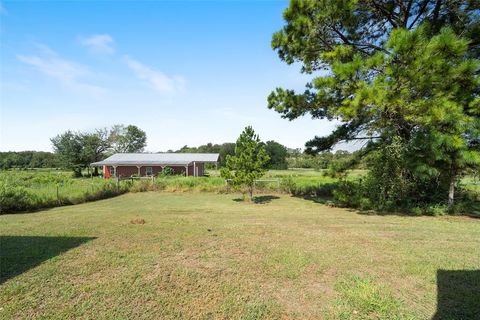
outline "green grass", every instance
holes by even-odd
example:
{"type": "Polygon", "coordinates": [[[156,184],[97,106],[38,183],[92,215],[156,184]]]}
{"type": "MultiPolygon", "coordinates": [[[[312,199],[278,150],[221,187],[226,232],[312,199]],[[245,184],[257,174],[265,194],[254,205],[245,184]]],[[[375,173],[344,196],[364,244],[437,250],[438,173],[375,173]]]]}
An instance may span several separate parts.
{"type": "Polygon", "coordinates": [[[284,195],[267,198],[259,204],[234,201],[237,196],[231,194],[146,192],[126,194],[115,198],[28,214],[0,215],[0,271],[0,319],[76,319],[83,318],[98,319],[226,319],[429,319],[438,311],[444,318],[471,318],[478,309],[480,298],[480,223],[478,219],[463,217],[419,217],[362,215],[352,211],[324,206],[314,202],[284,195]],[[131,224],[133,219],[144,219],[146,224],[131,224]],[[444,298],[437,309],[437,294],[444,298]],[[462,312],[462,317],[455,316],[455,312],[462,312]]]}
{"type": "MultiPolygon", "coordinates": [[[[11,170],[7,171],[0,171],[0,213],[28,211],[65,205],[81,203],[116,196],[128,191],[134,192],[155,191],[184,192],[204,192],[227,193],[233,191],[220,176],[218,171],[209,171],[210,177],[187,177],[181,176],[159,177],[153,182],[149,180],[123,181],[117,184],[115,179],[106,180],[100,177],[86,178],[73,178],[71,172],[56,170],[11,170]]],[[[269,181],[263,181],[256,183],[256,191],[267,191],[292,193],[298,195],[317,195],[330,192],[332,188],[322,189],[323,186],[333,183],[337,180],[324,176],[321,172],[310,170],[277,170],[268,172],[263,179],[269,181]]]]}
{"type": "MultiPolygon", "coordinates": [[[[11,170],[9,171],[0,171],[0,213],[9,212],[27,211],[72,204],[76,204],[116,196],[125,192],[163,191],[176,192],[204,192],[227,193],[234,191],[226,185],[224,178],[220,177],[219,171],[213,170],[208,171],[209,177],[186,177],[182,176],[160,177],[156,178],[154,182],[148,180],[138,181],[122,181],[118,186],[114,179],[106,180],[100,177],[88,178],[72,178],[71,172],[55,170],[11,170]]],[[[265,175],[255,186],[256,192],[265,192],[284,193],[325,200],[333,197],[332,193],[338,184],[338,179],[326,176],[324,171],[318,171],[311,169],[291,169],[287,170],[270,170],[265,175]]],[[[463,187],[480,193],[480,182],[472,177],[466,177],[462,182],[463,187]]],[[[354,170],[348,173],[347,179],[357,179],[366,174],[366,170],[354,170]]]]}

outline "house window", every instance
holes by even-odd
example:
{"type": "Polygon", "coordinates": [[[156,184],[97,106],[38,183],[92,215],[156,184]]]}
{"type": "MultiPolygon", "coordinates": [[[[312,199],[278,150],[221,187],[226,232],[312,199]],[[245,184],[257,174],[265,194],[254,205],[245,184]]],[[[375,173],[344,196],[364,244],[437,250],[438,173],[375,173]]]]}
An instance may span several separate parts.
{"type": "Polygon", "coordinates": [[[109,169],[110,176],[113,176],[111,177],[115,176],[115,168],[112,166],[110,166],[109,169]]]}
{"type": "Polygon", "coordinates": [[[146,167],[145,171],[146,175],[147,176],[151,176],[153,175],[153,171],[152,167],[146,167]]]}

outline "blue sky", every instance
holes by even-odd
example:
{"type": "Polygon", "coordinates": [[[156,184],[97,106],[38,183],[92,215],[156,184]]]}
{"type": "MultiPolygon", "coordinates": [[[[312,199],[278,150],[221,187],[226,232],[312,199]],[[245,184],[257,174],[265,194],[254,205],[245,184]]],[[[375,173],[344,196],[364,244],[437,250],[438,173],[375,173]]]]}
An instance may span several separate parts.
{"type": "Polygon", "coordinates": [[[308,117],[289,122],[267,107],[266,97],[276,86],[301,89],[310,77],[299,73],[299,66],[287,66],[270,47],[271,34],[283,26],[282,13],[288,1],[186,1],[182,2],[148,1],[54,1],[50,2],[2,1],[0,33],[1,47],[0,58],[1,150],[51,150],[49,138],[66,130],[87,131],[116,124],[135,124],[147,132],[148,144],[146,149],[153,152],[179,148],[184,145],[195,146],[209,142],[219,143],[235,140],[246,125],[252,125],[263,140],[276,140],[290,147],[303,147],[304,143],[315,135],[326,135],[334,128],[334,124],[327,121],[312,120],[308,117]]]}

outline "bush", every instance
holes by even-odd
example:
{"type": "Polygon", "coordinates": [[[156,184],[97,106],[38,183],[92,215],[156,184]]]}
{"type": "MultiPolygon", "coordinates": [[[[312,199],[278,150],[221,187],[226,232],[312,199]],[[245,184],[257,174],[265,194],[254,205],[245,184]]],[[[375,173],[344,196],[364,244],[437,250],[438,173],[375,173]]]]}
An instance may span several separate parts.
{"type": "Polygon", "coordinates": [[[159,176],[165,176],[163,177],[170,176],[176,175],[175,174],[175,172],[173,168],[166,166],[168,167],[164,167],[162,171],[160,172],[159,176]]]}
{"type": "Polygon", "coordinates": [[[439,204],[435,205],[431,205],[426,207],[425,214],[435,216],[440,216],[448,214],[449,211],[448,206],[439,204]]]}
{"type": "Polygon", "coordinates": [[[156,185],[150,180],[141,180],[133,182],[129,188],[129,191],[134,193],[139,192],[155,191],[154,190],[156,185]]]}
{"type": "Polygon", "coordinates": [[[30,192],[27,188],[23,187],[16,186],[12,186],[7,183],[3,181],[0,181],[0,213],[20,211],[31,210],[35,208],[36,204],[40,202],[40,200],[38,196],[30,192]]]}
{"type": "Polygon", "coordinates": [[[394,140],[380,149],[374,151],[369,155],[368,162],[370,170],[364,178],[357,181],[342,182],[334,194],[336,201],[345,206],[366,210],[411,212],[413,210],[417,214],[421,211],[425,214],[440,214],[444,210],[439,207],[443,204],[447,193],[441,181],[433,178],[434,172],[423,175],[414,172],[407,165],[408,147],[398,139],[394,140]]]}
{"type": "Polygon", "coordinates": [[[295,196],[316,197],[332,197],[334,190],[338,187],[337,183],[333,182],[320,182],[316,179],[311,181],[299,181],[290,176],[281,179],[280,188],[283,192],[289,193],[295,196]]]}
{"type": "Polygon", "coordinates": [[[458,196],[455,205],[449,209],[446,203],[438,200],[434,203],[428,202],[420,202],[415,199],[404,199],[403,203],[398,201],[395,197],[378,197],[376,186],[372,185],[372,181],[368,179],[353,181],[342,181],[338,183],[333,191],[334,201],[336,205],[360,209],[361,210],[373,210],[387,212],[401,212],[416,215],[428,215],[437,216],[449,214],[468,214],[475,213],[478,196],[476,193],[463,190],[458,190],[458,196]]]}

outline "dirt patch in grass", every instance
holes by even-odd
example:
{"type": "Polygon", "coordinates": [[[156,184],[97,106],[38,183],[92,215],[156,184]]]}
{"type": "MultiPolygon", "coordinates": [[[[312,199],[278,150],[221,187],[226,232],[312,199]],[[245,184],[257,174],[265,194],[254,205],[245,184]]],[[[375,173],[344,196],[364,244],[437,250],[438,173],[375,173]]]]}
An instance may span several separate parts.
{"type": "Polygon", "coordinates": [[[142,225],[146,223],[146,221],[145,220],[140,218],[135,218],[137,219],[133,219],[129,222],[132,224],[138,224],[142,225]]]}

